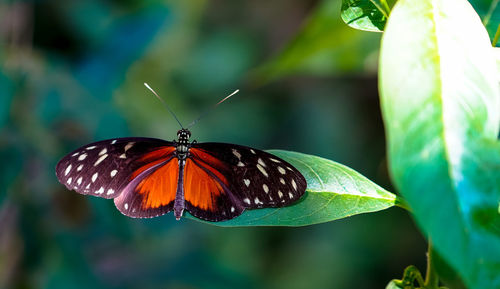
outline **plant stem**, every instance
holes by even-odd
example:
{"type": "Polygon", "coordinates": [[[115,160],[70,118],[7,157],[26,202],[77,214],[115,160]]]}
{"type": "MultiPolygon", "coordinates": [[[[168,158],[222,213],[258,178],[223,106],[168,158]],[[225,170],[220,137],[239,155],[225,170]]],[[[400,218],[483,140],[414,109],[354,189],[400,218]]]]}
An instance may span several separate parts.
{"type": "Polygon", "coordinates": [[[492,46],[495,47],[496,47],[496,43],[497,44],[500,37],[500,24],[499,24],[497,29],[496,32],[496,33],[492,42],[492,46]]]}
{"type": "Polygon", "coordinates": [[[425,279],[424,288],[431,289],[437,289],[439,284],[439,277],[435,269],[432,258],[434,253],[433,254],[433,250],[431,240],[429,240],[427,258],[427,264],[426,275],[425,279]]]}
{"type": "Polygon", "coordinates": [[[411,212],[411,208],[409,207],[407,202],[402,197],[398,196],[396,196],[395,205],[408,211],[409,212],[411,212]]]}
{"type": "Polygon", "coordinates": [[[386,1],[387,0],[380,0],[381,3],[383,7],[386,11],[386,14],[388,18],[388,14],[389,16],[391,10],[386,1]]]}

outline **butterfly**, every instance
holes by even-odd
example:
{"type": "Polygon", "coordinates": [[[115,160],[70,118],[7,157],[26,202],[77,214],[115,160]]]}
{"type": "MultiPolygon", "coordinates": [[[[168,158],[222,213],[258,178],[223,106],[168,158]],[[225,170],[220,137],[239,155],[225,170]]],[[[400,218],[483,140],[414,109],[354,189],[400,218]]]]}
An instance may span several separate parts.
{"type": "MultiPolygon", "coordinates": [[[[147,218],[163,215],[173,210],[175,218],[179,220],[185,210],[197,218],[214,222],[232,219],[242,214],[245,209],[287,206],[297,201],[304,195],[307,185],[306,181],[302,174],[289,163],[269,153],[245,146],[223,143],[204,143],[190,142],[191,133],[188,128],[184,128],[173,112],[148,84],[143,83],[163,103],[182,128],[177,133],[178,140],[168,141],[152,138],[120,138],[91,143],[72,152],[61,159],[56,166],[56,175],[59,181],[69,189],[82,194],[114,199],[115,205],[121,213],[130,217],[147,218]]],[[[216,104],[214,108],[237,92],[237,90],[216,104]]],[[[194,125],[203,115],[189,125],[194,125]]]]}
{"type": "Polygon", "coordinates": [[[242,214],[245,209],[252,209],[288,206],[301,198],[306,190],[306,181],[302,174],[290,164],[282,159],[261,150],[239,145],[224,143],[204,143],[190,142],[191,132],[187,129],[183,128],[177,132],[178,140],[170,141],[152,138],[141,138],[137,137],[110,139],[89,144],[79,148],[62,158],[56,166],[56,175],[59,181],[69,189],[85,195],[90,195],[114,200],[115,205],[120,212],[130,217],[147,218],[163,215],[173,210],[176,219],[179,220],[185,210],[199,219],[216,222],[232,219],[242,214]]]}

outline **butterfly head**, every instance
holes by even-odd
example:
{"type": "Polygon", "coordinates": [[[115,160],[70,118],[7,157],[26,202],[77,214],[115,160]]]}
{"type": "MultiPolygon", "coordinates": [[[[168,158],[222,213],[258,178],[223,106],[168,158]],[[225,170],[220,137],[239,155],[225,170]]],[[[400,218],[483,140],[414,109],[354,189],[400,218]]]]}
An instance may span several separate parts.
{"type": "Polygon", "coordinates": [[[177,132],[178,142],[181,143],[188,143],[191,136],[191,134],[189,130],[183,128],[177,132]]]}

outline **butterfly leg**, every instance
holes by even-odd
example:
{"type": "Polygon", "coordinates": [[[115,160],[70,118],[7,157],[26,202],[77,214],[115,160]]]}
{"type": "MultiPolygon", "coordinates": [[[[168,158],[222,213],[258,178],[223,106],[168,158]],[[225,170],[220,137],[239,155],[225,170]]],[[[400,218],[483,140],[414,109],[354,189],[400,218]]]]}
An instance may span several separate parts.
{"type": "Polygon", "coordinates": [[[176,195],[174,203],[174,213],[176,220],[180,219],[183,213],[185,207],[184,188],[184,169],[186,160],[184,159],[180,159],[178,160],[179,164],[179,174],[177,188],[176,195]]]}

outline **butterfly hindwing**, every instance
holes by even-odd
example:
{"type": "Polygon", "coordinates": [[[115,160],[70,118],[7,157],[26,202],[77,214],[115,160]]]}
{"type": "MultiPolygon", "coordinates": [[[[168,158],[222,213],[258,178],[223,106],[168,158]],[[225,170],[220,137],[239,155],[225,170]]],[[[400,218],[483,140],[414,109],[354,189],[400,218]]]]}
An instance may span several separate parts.
{"type": "MultiPolygon", "coordinates": [[[[164,214],[172,210],[175,198],[179,171],[178,160],[172,156],[168,156],[149,163],[139,169],[133,174],[134,178],[127,185],[119,196],[114,201],[116,207],[124,214],[131,217],[144,218],[156,217],[164,214]]],[[[149,154],[156,154],[155,151],[149,154]]]]}
{"type": "MultiPolygon", "coordinates": [[[[224,172],[228,169],[224,164],[213,158],[211,160],[211,165],[194,158],[188,158],[185,165],[184,172],[184,193],[186,210],[196,217],[204,220],[213,221],[219,221],[231,219],[243,213],[244,207],[240,200],[231,192],[229,180],[225,177],[224,172]]],[[[198,155],[202,153],[198,152],[198,155]]]]}
{"type": "Polygon", "coordinates": [[[218,143],[200,143],[193,145],[190,152],[193,159],[203,164],[210,166],[222,174],[227,181],[227,188],[229,197],[227,198],[236,209],[240,206],[246,208],[281,207],[289,205],[299,199],[304,193],[307,185],[305,179],[300,172],[284,160],[266,152],[248,147],[230,144],[218,143]]]}
{"type": "Polygon", "coordinates": [[[92,195],[105,198],[114,198],[118,196],[123,188],[128,184],[134,172],[153,160],[149,159],[141,159],[147,154],[158,150],[162,148],[171,148],[172,153],[175,149],[171,143],[163,140],[150,138],[118,138],[101,141],[89,144],[74,151],[62,158],[56,166],[56,173],[58,180],[69,189],[85,195],[92,195]]]}

